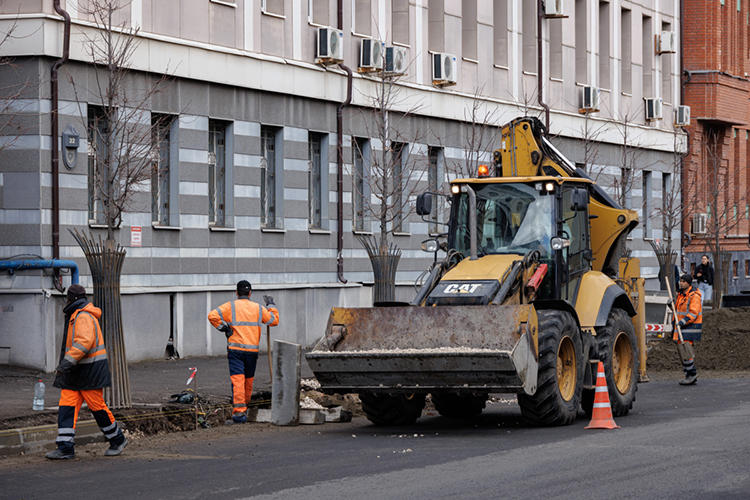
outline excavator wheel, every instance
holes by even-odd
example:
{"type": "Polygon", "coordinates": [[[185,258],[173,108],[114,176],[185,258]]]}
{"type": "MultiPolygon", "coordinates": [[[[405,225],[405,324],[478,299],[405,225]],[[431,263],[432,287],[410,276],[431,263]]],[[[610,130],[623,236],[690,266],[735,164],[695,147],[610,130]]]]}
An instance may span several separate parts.
{"type": "Polygon", "coordinates": [[[573,423],[581,400],[584,370],[581,335],[576,322],[570,313],[557,310],[539,310],[538,314],[539,336],[539,366],[537,384],[537,390],[534,395],[518,394],[518,401],[522,414],[527,422],[533,425],[545,426],[566,425],[573,423]]]}
{"type": "Polygon", "coordinates": [[[478,396],[464,396],[456,394],[444,393],[432,393],[432,401],[436,409],[441,416],[452,418],[474,417],[481,414],[486,405],[488,395],[478,396]]]}
{"type": "Polygon", "coordinates": [[[362,404],[362,408],[367,417],[374,425],[381,426],[388,426],[411,425],[421,416],[425,403],[425,394],[400,394],[396,395],[367,393],[360,393],[359,396],[362,404]]]}
{"type": "MultiPolygon", "coordinates": [[[[614,307],[608,317],[606,326],[597,329],[597,339],[600,359],[603,363],[613,417],[626,416],[632,407],[636,396],[639,367],[637,340],[631,320],[625,311],[614,307]]],[[[584,393],[581,405],[586,415],[590,417],[593,409],[594,389],[586,389],[584,393]]]]}

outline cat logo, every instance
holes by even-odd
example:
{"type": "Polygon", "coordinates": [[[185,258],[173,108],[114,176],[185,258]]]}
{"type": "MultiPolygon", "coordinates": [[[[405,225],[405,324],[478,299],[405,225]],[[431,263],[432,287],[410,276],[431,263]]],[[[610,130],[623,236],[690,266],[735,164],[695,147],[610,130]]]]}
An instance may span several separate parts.
{"type": "Polygon", "coordinates": [[[482,285],[480,284],[451,284],[446,286],[444,293],[449,294],[461,294],[466,293],[471,294],[475,293],[477,289],[482,285]]]}

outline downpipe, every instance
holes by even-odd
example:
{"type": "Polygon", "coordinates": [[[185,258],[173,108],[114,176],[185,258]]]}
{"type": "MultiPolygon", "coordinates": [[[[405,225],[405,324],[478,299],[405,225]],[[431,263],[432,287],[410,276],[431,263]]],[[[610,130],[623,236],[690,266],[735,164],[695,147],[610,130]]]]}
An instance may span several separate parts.
{"type": "Polygon", "coordinates": [[[52,260],[0,261],[0,270],[7,270],[11,275],[16,271],[26,270],[47,269],[59,270],[58,269],[71,269],[71,284],[79,284],[79,270],[77,265],[74,261],[68,260],[59,260],[55,259],[52,260]]]}
{"type": "Polygon", "coordinates": [[[537,5],[537,57],[538,93],[538,100],[539,104],[545,111],[545,136],[548,136],[550,125],[550,107],[544,102],[543,91],[543,43],[542,30],[544,14],[544,9],[543,0],[538,0],[537,5]]]}
{"type": "MultiPolygon", "coordinates": [[[[347,73],[347,96],[345,101],[338,106],[337,111],[337,276],[339,281],[344,284],[348,282],[343,275],[344,264],[343,259],[343,254],[344,238],[343,233],[344,229],[343,218],[344,206],[343,195],[343,167],[344,163],[343,146],[343,109],[350,104],[352,99],[353,74],[351,69],[341,62],[338,66],[347,73]]],[[[338,12],[338,29],[343,30],[343,0],[338,0],[337,4],[338,12]]]]}

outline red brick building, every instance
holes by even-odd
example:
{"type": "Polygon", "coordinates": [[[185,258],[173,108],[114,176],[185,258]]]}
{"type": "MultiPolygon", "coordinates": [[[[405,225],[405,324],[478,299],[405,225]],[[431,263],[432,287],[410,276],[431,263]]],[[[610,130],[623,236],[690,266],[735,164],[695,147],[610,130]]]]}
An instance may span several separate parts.
{"type": "MultiPolygon", "coordinates": [[[[750,247],[747,242],[750,231],[750,125],[750,84],[748,52],[748,35],[750,31],[750,0],[684,0],[683,32],[684,104],[691,107],[691,123],[689,127],[689,152],[684,161],[683,180],[683,231],[691,234],[692,242],[685,248],[686,258],[684,266],[691,270],[699,263],[701,253],[709,254],[717,272],[723,267],[728,278],[726,290],[731,294],[750,288],[750,247]],[[715,262],[716,252],[727,252],[721,262],[715,262]]],[[[713,287],[720,286],[718,277],[713,287]]]]}

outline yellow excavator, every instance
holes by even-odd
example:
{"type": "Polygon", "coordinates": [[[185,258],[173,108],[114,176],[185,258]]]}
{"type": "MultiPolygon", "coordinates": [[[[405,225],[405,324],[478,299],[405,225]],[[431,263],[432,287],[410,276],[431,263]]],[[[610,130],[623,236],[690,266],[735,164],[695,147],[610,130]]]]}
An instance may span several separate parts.
{"type": "MultiPolygon", "coordinates": [[[[603,362],[613,416],[627,415],[634,402],[639,378],[645,379],[645,301],[639,261],[626,253],[626,237],[638,224],[637,212],[622,207],[582,171],[565,158],[545,137],[544,125],[537,118],[521,117],[502,127],[501,147],[493,153],[494,169],[481,166],[477,177],[452,180],[448,233],[423,242],[424,251],[445,251],[446,257],[435,265],[411,304],[377,304],[370,308],[332,308],[324,337],[305,357],[325,393],[359,393],[365,415],[376,425],[409,425],[421,416],[428,393],[438,413],[451,418],[481,414],[490,393],[516,393],[522,415],[530,424],[546,426],[571,424],[581,407],[588,416],[592,413],[598,363],[603,362]]],[[[418,196],[416,212],[423,217],[431,213],[433,192],[418,196]]]]}

